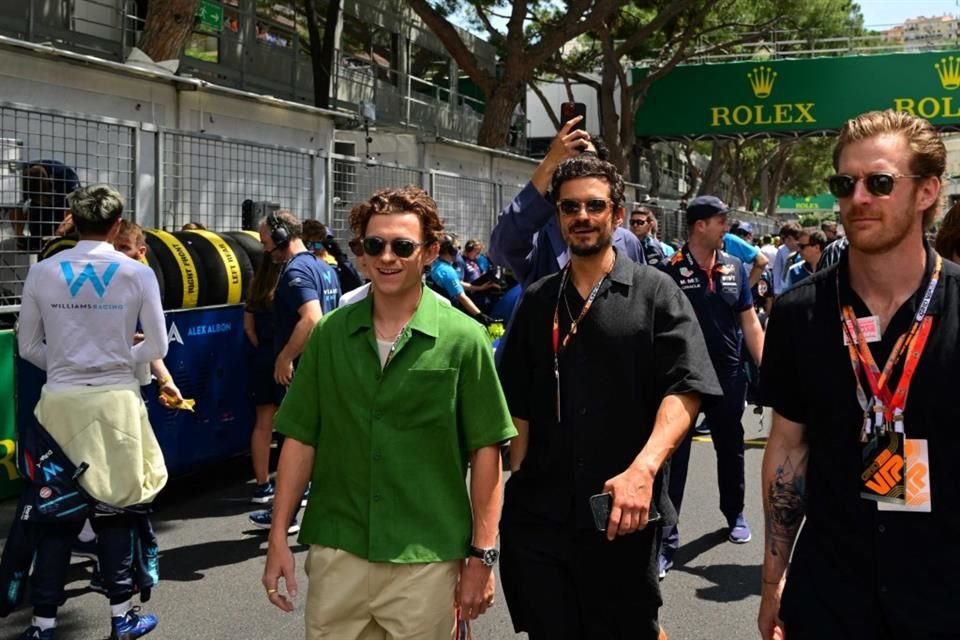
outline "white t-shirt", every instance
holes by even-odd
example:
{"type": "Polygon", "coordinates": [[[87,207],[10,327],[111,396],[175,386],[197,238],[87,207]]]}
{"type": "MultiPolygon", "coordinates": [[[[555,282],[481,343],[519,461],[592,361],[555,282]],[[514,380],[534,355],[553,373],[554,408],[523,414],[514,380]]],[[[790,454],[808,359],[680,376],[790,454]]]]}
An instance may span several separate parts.
{"type": "Polygon", "coordinates": [[[151,268],[116,251],[108,242],[80,241],[78,245],[31,266],[25,282],[18,328],[19,355],[47,372],[47,387],[51,390],[60,390],[78,386],[131,384],[135,382],[135,366],[161,358],[166,354],[168,342],[157,279],[151,268]],[[141,344],[132,344],[138,323],[145,337],[141,344]]]}

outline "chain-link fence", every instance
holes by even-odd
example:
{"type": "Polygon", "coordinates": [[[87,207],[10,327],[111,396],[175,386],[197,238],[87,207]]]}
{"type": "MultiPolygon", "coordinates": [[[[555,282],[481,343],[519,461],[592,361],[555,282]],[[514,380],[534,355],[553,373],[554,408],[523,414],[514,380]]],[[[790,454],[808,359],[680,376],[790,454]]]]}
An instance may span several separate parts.
{"type": "Polygon", "coordinates": [[[241,229],[243,201],[268,203],[283,209],[289,209],[302,218],[314,217],[314,164],[317,160],[314,151],[268,145],[201,134],[162,130],[158,149],[160,173],[158,210],[160,214],[159,226],[176,231],[189,222],[199,223],[208,229],[218,231],[241,229]]]}
{"type": "Polygon", "coordinates": [[[446,230],[457,235],[463,245],[470,239],[477,239],[487,244],[499,210],[501,185],[488,181],[463,177],[434,171],[431,175],[431,192],[436,202],[446,230]]]}
{"type": "Polygon", "coordinates": [[[137,124],[108,118],[86,116],[10,103],[0,103],[0,243],[0,313],[19,305],[23,281],[45,238],[56,234],[66,212],[66,195],[78,186],[99,183],[108,184],[119,190],[126,202],[125,216],[136,219],[137,124]]]}
{"type": "Polygon", "coordinates": [[[425,186],[425,174],[423,170],[377,163],[369,163],[353,157],[333,155],[328,159],[329,165],[328,179],[330,186],[331,207],[327,216],[327,229],[339,239],[350,239],[352,235],[349,228],[348,215],[355,205],[367,199],[380,189],[410,185],[425,186]]]}

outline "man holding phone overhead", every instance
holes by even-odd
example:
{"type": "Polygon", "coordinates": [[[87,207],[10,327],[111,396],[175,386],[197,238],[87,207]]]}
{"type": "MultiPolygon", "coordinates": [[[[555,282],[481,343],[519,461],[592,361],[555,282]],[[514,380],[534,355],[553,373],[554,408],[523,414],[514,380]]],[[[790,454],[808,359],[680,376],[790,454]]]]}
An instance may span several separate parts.
{"type": "MultiPolygon", "coordinates": [[[[560,114],[573,117],[563,123],[547,154],[538,166],[530,180],[507,207],[501,211],[498,221],[491,234],[489,253],[493,262],[510,268],[520,283],[525,287],[545,276],[560,271],[569,260],[567,248],[555,218],[555,204],[548,192],[553,174],[562,161],[582,155],[604,156],[584,128],[585,110],[576,116],[578,109],[565,106],[579,103],[564,103],[560,114]]],[[[637,238],[625,228],[617,227],[614,231],[613,244],[633,261],[641,264],[645,263],[643,250],[637,238]]]]}
{"type": "Polygon", "coordinates": [[[674,519],[663,476],[663,464],[683,439],[699,409],[701,396],[721,393],[693,309],[681,290],[663,272],[638,266],[614,245],[613,233],[624,217],[624,184],[614,165],[584,154],[561,163],[551,179],[557,201],[554,218],[571,258],[562,271],[530,285],[518,307],[499,371],[518,436],[513,442],[501,526],[501,581],[516,631],[527,631],[531,640],[562,638],[654,640],[659,637],[658,610],[661,604],[656,565],[660,531],[648,521],[656,510],[669,525],[674,519]],[[610,506],[609,516],[594,524],[594,513],[610,506]]]}

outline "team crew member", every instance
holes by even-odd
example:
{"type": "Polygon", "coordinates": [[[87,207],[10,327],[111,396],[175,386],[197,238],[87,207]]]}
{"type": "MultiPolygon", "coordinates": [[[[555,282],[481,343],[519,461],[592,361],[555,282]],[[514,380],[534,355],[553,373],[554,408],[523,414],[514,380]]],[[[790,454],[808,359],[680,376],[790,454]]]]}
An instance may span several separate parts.
{"type": "Polygon", "coordinates": [[[655,270],[640,267],[612,246],[613,232],[623,220],[623,180],[613,165],[584,155],[562,163],[552,178],[559,226],[572,257],[564,270],[529,287],[519,306],[500,370],[511,413],[520,433],[511,449],[510,464],[514,472],[507,485],[502,526],[503,584],[515,630],[528,632],[531,640],[563,638],[604,639],[658,639],[658,609],[662,603],[655,571],[659,533],[649,519],[652,508],[667,517],[673,516],[662,475],[663,464],[683,438],[699,408],[701,394],[718,394],[720,389],[707,363],[707,350],[690,304],[669,278],[655,270]],[[612,493],[612,508],[603,533],[597,531],[590,509],[591,494],[612,493]]]}
{"type": "MultiPolygon", "coordinates": [[[[36,414],[40,423],[76,465],[86,462],[90,468],[77,480],[92,498],[117,509],[149,503],[165,484],[167,477],[162,455],[147,417],[135,371],[138,363],[145,364],[163,357],[168,346],[158,284],[152,270],[116,251],[110,244],[120,229],[123,201],[118,191],[105,185],[95,185],[75,190],[67,199],[80,239],[76,246],[31,267],[25,284],[19,326],[18,343],[21,356],[48,373],[36,414]],[[139,321],[145,339],[133,345],[139,321]]],[[[111,606],[111,638],[133,639],[149,633],[158,623],[154,615],[139,615],[132,605],[135,519],[127,513],[106,514],[99,510],[92,524],[97,534],[100,567],[111,606]]],[[[22,638],[53,639],[58,607],[65,602],[64,585],[72,546],[83,524],[83,520],[33,525],[39,538],[31,581],[32,623],[22,638]]]]}
{"type": "MultiPolygon", "coordinates": [[[[752,533],[743,513],[745,491],[744,470],[744,433],[742,421],[747,382],[743,364],[743,343],[756,363],[759,364],[763,346],[763,332],[754,308],[745,266],[736,258],[722,251],[728,208],[720,199],[713,196],[700,196],[691,201],[687,208],[688,242],[666,265],[665,269],[691,301],[704,334],[711,361],[723,390],[723,399],[704,407],[717,459],[717,469],[720,509],[729,527],[728,538],[733,543],[745,543],[751,541],[752,533]]],[[[688,437],[671,459],[670,498],[680,513],[692,440],[688,437]]],[[[671,568],[674,554],[679,545],[679,527],[671,527],[665,533],[660,564],[661,578],[671,568]]]]}
{"type": "Polygon", "coordinates": [[[480,293],[496,288],[496,284],[491,282],[481,285],[473,285],[462,281],[457,271],[453,265],[458,253],[453,236],[445,234],[440,240],[438,257],[430,267],[430,278],[447,296],[450,301],[458,304],[470,316],[485,325],[491,324],[494,320],[482,312],[467,294],[468,291],[472,293],[480,293]]]}
{"type": "MultiPolygon", "coordinates": [[[[586,131],[571,129],[583,119],[579,116],[567,122],[561,129],[528,183],[507,207],[501,211],[498,221],[491,234],[490,256],[494,263],[510,268],[519,282],[525,287],[545,276],[560,271],[569,260],[567,248],[555,215],[555,203],[546,195],[553,175],[561,162],[585,153],[596,156],[598,150],[586,131]]],[[[624,228],[618,227],[614,232],[614,245],[634,261],[641,264],[645,262],[643,250],[635,236],[624,228]]]]}
{"type": "Polygon", "coordinates": [[[786,289],[791,288],[817,271],[819,261],[827,244],[825,235],[822,231],[802,232],[797,245],[798,253],[803,260],[788,269],[786,289]]]}
{"type": "MultiPolygon", "coordinates": [[[[303,352],[311,332],[323,315],[331,312],[337,307],[341,294],[336,272],[331,266],[308,251],[304,243],[301,222],[290,211],[278,211],[265,218],[259,226],[259,233],[266,257],[283,266],[274,292],[273,309],[275,326],[274,339],[275,365],[273,374],[277,392],[274,404],[279,406],[293,378],[296,364],[303,352]]],[[[256,526],[269,529],[272,524],[272,508],[249,514],[250,521],[256,526]]],[[[296,533],[299,529],[295,513],[289,525],[289,534],[296,533]]]]}
{"type": "Polygon", "coordinates": [[[647,207],[637,203],[630,215],[629,222],[630,229],[640,242],[644,253],[646,264],[654,266],[664,261],[666,255],[661,244],[653,235],[655,219],[653,211],[647,207]]]}
{"type": "Polygon", "coordinates": [[[752,226],[748,223],[741,223],[737,229],[744,232],[744,236],[750,236],[750,240],[740,235],[728,232],[724,234],[723,250],[730,255],[737,258],[745,265],[750,265],[748,281],[751,287],[756,286],[769,264],[767,257],[752,242],[752,226]]]}
{"type": "Polygon", "coordinates": [[[482,327],[426,291],[422,281],[423,268],[436,258],[442,228],[433,199],[418,187],[380,191],[350,213],[353,232],[362,239],[372,290],[369,295],[325,318],[312,335],[288,395],[276,417],[277,429],[286,435],[277,475],[276,515],[262,581],[271,603],[289,613],[298,590],[285,527],[308,480],[313,477],[313,489],[299,541],[309,545],[306,638],[406,638],[450,640],[456,601],[464,618],[474,619],[494,603],[493,568],[501,497],[500,443],[516,435],[496,375],[488,338],[482,327]],[[469,496],[464,479],[468,462],[471,470],[469,496]]]}
{"type": "Polygon", "coordinates": [[[837,267],[815,274],[777,299],[770,322],[761,378],[765,400],[773,409],[773,423],[764,455],[762,485],[767,526],[759,625],[763,640],[785,637],[789,640],[890,639],[932,640],[958,637],[954,587],[960,566],[960,488],[954,459],[960,443],[956,419],[956,372],[960,354],[960,267],[938,257],[924,241],[924,233],[937,217],[946,147],[928,121],[891,110],[860,115],[843,125],[833,155],[836,174],[829,181],[850,246],[837,267]],[[804,380],[804,393],[797,393],[797,380],[804,380]]]}

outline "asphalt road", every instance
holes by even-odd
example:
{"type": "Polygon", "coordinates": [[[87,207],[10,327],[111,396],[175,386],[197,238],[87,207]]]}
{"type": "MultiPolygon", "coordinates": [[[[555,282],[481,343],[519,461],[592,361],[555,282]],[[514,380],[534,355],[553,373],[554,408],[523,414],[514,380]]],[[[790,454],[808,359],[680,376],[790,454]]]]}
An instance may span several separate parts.
{"type": "MultiPolygon", "coordinates": [[[[160,623],[150,639],[231,640],[295,639],[303,637],[302,609],[286,615],[268,604],[259,581],[263,567],[266,539],[264,533],[248,525],[246,514],[253,507],[247,503],[251,486],[247,480],[249,461],[239,459],[210,472],[171,483],[160,500],[154,521],[161,547],[161,583],[144,609],[158,616],[160,623]]],[[[683,536],[675,567],[661,584],[665,601],[660,617],[672,640],[738,640],[758,638],[755,621],[759,600],[762,527],[759,481],[762,442],[769,419],[763,424],[749,409],[744,417],[748,446],[746,454],[747,482],[747,517],[754,530],[754,540],[744,546],[727,543],[725,522],[718,508],[714,452],[708,441],[694,444],[681,526],[683,536]]],[[[75,557],[67,586],[68,602],[59,610],[58,640],[101,640],[110,634],[106,599],[88,589],[91,561],[75,557]]],[[[494,608],[472,626],[476,640],[496,640],[527,637],[514,633],[502,597],[494,608]]],[[[23,608],[0,622],[0,640],[13,640],[29,624],[30,608],[23,608]]],[[[4,542],[13,512],[12,502],[0,503],[0,546],[4,542]]],[[[295,546],[300,582],[305,585],[302,567],[307,548],[295,546]]]]}

